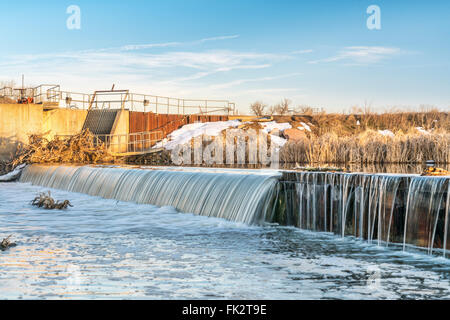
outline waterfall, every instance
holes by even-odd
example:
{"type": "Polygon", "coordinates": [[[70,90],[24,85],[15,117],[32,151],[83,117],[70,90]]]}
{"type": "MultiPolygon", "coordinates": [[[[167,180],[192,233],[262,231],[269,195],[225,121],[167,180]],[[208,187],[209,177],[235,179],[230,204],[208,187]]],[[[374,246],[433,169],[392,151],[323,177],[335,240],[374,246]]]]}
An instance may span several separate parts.
{"type": "Polygon", "coordinates": [[[264,221],[274,195],[276,185],[278,180],[276,175],[220,173],[177,171],[147,170],[136,169],[64,166],[51,166],[33,165],[26,168],[21,177],[20,181],[57,189],[88,194],[105,198],[164,206],[172,206],[182,212],[220,218],[250,224],[258,224],[264,221]]]}
{"type": "Polygon", "coordinates": [[[437,178],[417,177],[412,180],[409,189],[406,210],[406,215],[404,231],[404,248],[409,244],[427,248],[430,255],[433,251],[434,247],[445,248],[446,226],[448,222],[448,192],[446,198],[443,190],[448,184],[448,178],[437,178]]]}
{"type": "Polygon", "coordinates": [[[303,229],[317,231],[332,232],[341,236],[351,236],[366,240],[370,243],[387,246],[393,243],[403,246],[404,250],[415,247],[425,248],[431,254],[440,248],[446,256],[449,225],[450,189],[449,177],[424,177],[409,175],[301,172],[284,172],[280,182],[280,189],[278,199],[275,205],[273,220],[285,225],[293,225],[303,229]]]}
{"type": "Polygon", "coordinates": [[[197,171],[151,170],[120,168],[33,165],[25,168],[20,181],[48,187],[124,201],[131,201],[162,206],[174,206],[178,211],[251,224],[260,224],[264,222],[272,222],[314,231],[331,232],[343,237],[350,236],[373,243],[386,246],[394,244],[406,250],[413,248],[424,248],[430,255],[440,251],[446,256],[450,225],[450,177],[423,177],[412,175],[306,172],[288,172],[264,174],[197,171]]]}

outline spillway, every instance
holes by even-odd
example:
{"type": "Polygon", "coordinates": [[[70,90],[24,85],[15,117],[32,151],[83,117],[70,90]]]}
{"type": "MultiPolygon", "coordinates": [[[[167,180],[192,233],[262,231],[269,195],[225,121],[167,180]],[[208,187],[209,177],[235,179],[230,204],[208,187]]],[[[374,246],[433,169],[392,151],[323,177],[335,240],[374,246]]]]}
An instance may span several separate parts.
{"type": "Polygon", "coordinates": [[[20,181],[42,186],[74,192],[78,192],[110,199],[162,206],[171,206],[182,212],[226,219],[232,221],[250,224],[258,224],[265,220],[278,180],[276,175],[260,175],[179,171],[145,170],[137,169],[65,166],[48,166],[34,165],[26,168],[22,174],[20,181]]]}
{"type": "Polygon", "coordinates": [[[450,195],[450,177],[430,177],[411,175],[302,172],[284,172],[280,182],[274,220],[286,225],[293,225],[300,228],[316,231],[332,232],[341,236],[351,236],[381,245],[399,244],[405,251],[409,247],[424,247],[430,255],[439,248],[445,257],[448,243],[450,195]]]}
{"type": "Polygon", "coordinates": [[[347,173],[297,172],[284,171],[268,174],[214,172],[170,170],[144,170],[140,169],[64,166],[52,166],[32,165],[24,170],[20,181],[47,187],[88,194],[105,198],[164,206],[171,206],[182,212],[220,218],[248,224],[276,223],[319,232],[331,232],[341,236],[353,236],[381,246],[395,244],[404,250],[411,248],[423,248],[430,254],[447,254],[448,244],[450,201],[450,177],[422,177],[415,175],[403,175],[347,173]]]}

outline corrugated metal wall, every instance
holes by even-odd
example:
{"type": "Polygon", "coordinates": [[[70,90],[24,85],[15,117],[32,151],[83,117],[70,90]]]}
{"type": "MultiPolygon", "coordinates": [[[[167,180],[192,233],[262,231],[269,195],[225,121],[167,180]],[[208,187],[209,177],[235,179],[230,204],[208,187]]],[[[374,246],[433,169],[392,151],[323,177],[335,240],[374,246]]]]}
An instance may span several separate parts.
{"type": "Polygon", "coordinates": [[[169,134],[184,125],[197,122],[206,122],[227,121],[229,116],[223,115],[191,115],[187,116],[176,114],[161,114],[138,112],[130,112],[130,127],[130,133],[145,132],[157,129],[163,130],[165,135],[169,134]]]}

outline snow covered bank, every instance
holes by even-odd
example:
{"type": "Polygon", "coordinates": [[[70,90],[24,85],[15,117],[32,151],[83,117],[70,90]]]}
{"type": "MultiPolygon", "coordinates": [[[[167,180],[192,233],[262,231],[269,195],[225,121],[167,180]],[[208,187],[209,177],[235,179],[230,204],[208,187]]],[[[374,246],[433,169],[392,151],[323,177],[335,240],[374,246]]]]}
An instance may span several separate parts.
{"type": "MultiPolygon", "coordinates": [[[[172,150],[178,146],[187,143],[192,140],[192,139],[202,135],[214,137],[219,136],[224,130],[238,127],[244,123],[238,120],[228,120],[230,121],[209,122],[188,124],[175,131],[168,135],[166,139],[156,144],[153,148],[164,148],[167,150],[172,150]]],[[[273,142],[281,147],[287,142],[287,140],[275,134],[275,132],[280,132],[293,127],[288,123],[278,123],[274,121],[269,122],[261,122],[262,131],[270,135],[273,142]]]]}
{"type": "Polygon", "coordinates": [[[25,168],[26,164],[22,164],[17,167],[12,171],[4,175],[0,176],[0,182],[9,182],[17,180],[20,176],[22,172],[23,169],[25,168]]]}

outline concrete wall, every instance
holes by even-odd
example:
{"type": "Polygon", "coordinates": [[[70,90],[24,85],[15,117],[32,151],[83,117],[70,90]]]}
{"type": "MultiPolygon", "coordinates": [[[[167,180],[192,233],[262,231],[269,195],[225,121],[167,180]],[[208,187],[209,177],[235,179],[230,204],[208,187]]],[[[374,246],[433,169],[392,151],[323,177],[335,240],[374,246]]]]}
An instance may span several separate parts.
{"type": "Polygon", "coordinates": [[[45,133],[49,133],[45,136],[49,139],[52,139],[56,134],[63,135],[70,135],[75,134],[81,131],[87,114],[87,110],[60,109],[53,109],[55,110],[43,111],[43,118],[42,131],[45,133]]]}
{"type": "Polygon", "coordinates": [[[15,151],[18,143],[28,143],[28,135],[33,134],[38,134],[42,132],[42,123],[43,111],[41,106],[37,105],[4,104],[3,104],[0,104],[0,160],[5,160],[9,158],[11,154],[15,151]]]}
{"type": "Polygon", "coordinates": [[[42,105],[28,104],[0,104],[0,160],[5,160],[9,159],[19,143],[28,143],[28,136],[31,134],[42,134],[47,133],[46,137],[50,139],[56,134],[66,135],[78,133],[82,128],[87,112],[84,110],[58,109],[44,111],[42,105]]]}
{"type": "Polygon", "coordinates": [[[129,123],[129,116],[130,112],[127,110],[120,110],[117,115],[115,121],[111,130],[111,135],[116,135],[111,142],[110,151],[116,153],[123,153],[128,151],[127,145],[128,143],[128,135],[130,126],[129,123]]]}

